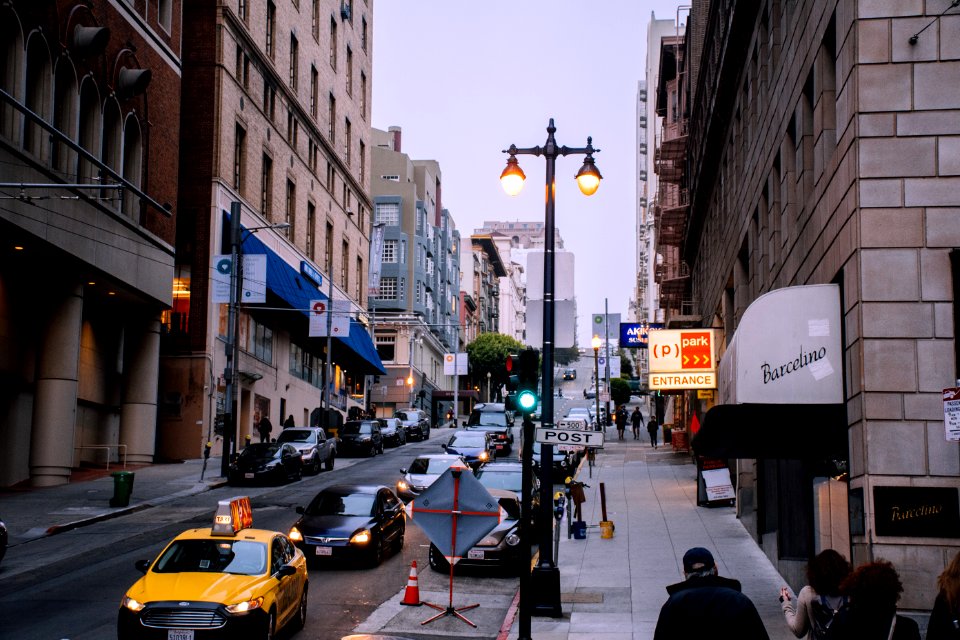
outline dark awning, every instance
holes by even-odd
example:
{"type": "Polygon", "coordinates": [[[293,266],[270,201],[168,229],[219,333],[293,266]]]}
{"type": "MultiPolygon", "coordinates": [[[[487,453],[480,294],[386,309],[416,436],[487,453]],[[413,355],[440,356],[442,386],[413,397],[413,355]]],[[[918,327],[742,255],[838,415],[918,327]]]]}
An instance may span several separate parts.
{"type": "Polygon", "coordinates": [[[771,459],[796,459],[819,460],[834,458],[846,459],[847,453],[847,426],[845,406],[841,404],[728,404],[714,406],[705,415],[701,426],[691,443],[696,455],[718,458],[771,459]]]}

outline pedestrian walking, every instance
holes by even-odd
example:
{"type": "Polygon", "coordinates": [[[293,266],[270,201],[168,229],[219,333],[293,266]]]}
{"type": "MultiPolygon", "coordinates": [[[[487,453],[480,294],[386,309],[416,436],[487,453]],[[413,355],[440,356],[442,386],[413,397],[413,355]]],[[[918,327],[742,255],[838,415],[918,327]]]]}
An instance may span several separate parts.
{"type": "Polygon", "coordinates": [[[958,552],[946,568],[940,575],[937,582],[939,590],[928,622],[926,640],[960,640],[960,552],[958,552]]]}
{"type": "Polygon", "coordinates": [[[847,598],[840,594],[840,582],[851,573],[851,566],[843,556],[833,549],[826,549],[814,557],[807,565],[806,569],[808,585],[801,589],[795,601],[791,597],[789,589],[785,586],[780,589],[780,603],[788,627],[797,639],[805,636],[809,640],[825,640],[834,617],[847,604],[847,598]]]}
{"type": "Polygon", "coordinates": [[[918,624],[910,618],[896,614],[897,603],[903,590],[897,571],[889,561],[880,560],[861,565],[841,582],[840,592],[849,599],[849,604],[838,612],[831,626],[827,637],[831,640],[920,640],[918,624]]]}
{"type": "Polygon", "coordinates": [[[758,612],[751,600],[741,592],[740,581],[719,576],[714,558],[709,550],[701,547],[695,547],[688,550],[683,557],[684,581],[667,587],[669,598],[661,608],[654,635],[654,640],[688,640],[692,638],[736,638],[740,640],[769,640],[768,635],[758,612]]]}
{"type": "Polygon", "coordinates": [[[646,426],[650,439],[651,445],[654,449],[658,448],[658,438],[659,426],[655,415],[651,415],[650,419],[646,426]]]}
{"type": "Polygon", "coordinates": [[[270,435],[272,431],[272,424],[266,414],[264,414],[257,424],[257,429],[259,433],[261,443],[270,442],[270,435]]]}
{"type": "Polygon", "coordinates": [[[632,430],[634,439],[639,439],[640,430],[640,426],[643,421],[643,417],[639,407],[636,407],[630,417],[632,426],[632,430]]]}
{"type": "Polygon", "coordinates": [[[619,440],[624,440],[625,429],[627,420],[627,413],[622,405],[615,411],[615,421],[619,440]]]}
{"type": "Polygon", "coordinates": [[[283,424],[283,429],[291,428],[295,426],[295,422],[292,414],[287,417],[283,424]]]}

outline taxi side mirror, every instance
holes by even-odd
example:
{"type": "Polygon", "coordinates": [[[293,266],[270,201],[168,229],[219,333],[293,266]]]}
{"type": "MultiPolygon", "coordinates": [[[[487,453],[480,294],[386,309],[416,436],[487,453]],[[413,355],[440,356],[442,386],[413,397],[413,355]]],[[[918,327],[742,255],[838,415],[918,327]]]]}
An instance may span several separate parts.
{"type": "Polygon", "coordinates": [[[142,573],[146,573],[150,565],[150,560],[136,560],[134,567],[142,573]]]}
{"type": "Polygon", "coordinates": [[[278,570],[276,575],[278,579],[282,579],[284,577],[291,576],[296,574],[296,569],[294,566],[287,564],[281,566],[278,570]]]}
{"type": "Polygon", "coordinates": [[[402,474],[406,474],[407,472],[407,468],[400,468],[400,473],[402,474]]]}

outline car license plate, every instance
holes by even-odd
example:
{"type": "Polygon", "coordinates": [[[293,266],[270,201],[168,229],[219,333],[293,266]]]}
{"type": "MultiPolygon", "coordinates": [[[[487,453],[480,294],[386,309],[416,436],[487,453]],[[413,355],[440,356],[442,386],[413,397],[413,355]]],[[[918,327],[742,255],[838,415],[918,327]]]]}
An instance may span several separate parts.
{"type": "Polygon", "coordinates": [[[324,546],[317,546],[315,549],[315,554],[319,556],[332,556],[332,548],[324,546]]]}
{"type": "Polygon", "coordinates": [[[468,549],[467,559],[475,559],[480,560],[484,559],[484,551],[477,549],[468,549]]]}
{"type": "Polygon", "coordinates": [[[504,447],[504,445],[502,444],[496,444],[496,449],[498,450],[502,450],[504,447]]]}
{"type": "Polygon", "coordinates": [[[255,475],[254,473],[244,473],[244,478],[247,479],[254,479],[255,475]]]}
{"type": "Polygon", "coordinates": [[[167,640],[194,640],[194,630],[176,630],[172,629],[168,631],[167,640]]]}

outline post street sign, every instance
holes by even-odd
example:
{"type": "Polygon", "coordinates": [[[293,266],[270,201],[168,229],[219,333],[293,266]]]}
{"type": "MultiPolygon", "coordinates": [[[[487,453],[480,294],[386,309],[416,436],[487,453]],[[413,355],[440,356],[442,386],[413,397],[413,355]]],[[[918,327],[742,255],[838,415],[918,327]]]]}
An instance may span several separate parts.
{"type": "Polygon", "coordinates": [[[540,427],[536,429],[536,441],[542,444],[559,445],[570,445],[603,448],[604,436],[603,432],[597,431],[587,431],[572,429],[553,429],[540,427]]]}

